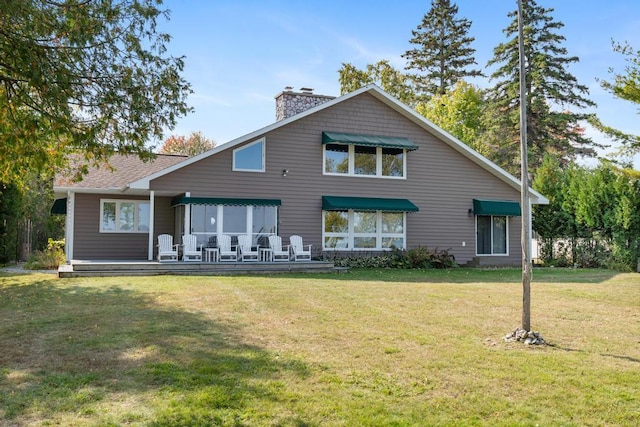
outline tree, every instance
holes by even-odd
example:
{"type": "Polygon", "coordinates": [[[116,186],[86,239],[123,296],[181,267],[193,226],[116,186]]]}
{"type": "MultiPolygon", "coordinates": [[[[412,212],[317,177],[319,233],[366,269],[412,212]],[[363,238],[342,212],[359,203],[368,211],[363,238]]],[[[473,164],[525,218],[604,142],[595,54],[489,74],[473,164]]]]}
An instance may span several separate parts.
{"type": "Polygon", "coordinates": [[[192,132],[188,138],[173,135],[166,139],[161,148],[159,153],[166,154],[170,154],[185,155],[191,157],[198,155],[215,147],[216,142],[203,136],[201,132],[192,132]]]}
{"type": "Polygon", "coordinates": [[[338,72],[342,95],[356,90],[370,84],[376,84],[389,94],[395,97],[404,103],[411,106],[415,104],[415,91],[409,77],[405,74],[391,66],[388,60],[382,60],[375,64],[368,64],[365,70],[361,70],[349,63],[343,63],[341,68],[338,72]]]}
{"type": "Polygon", "coordinates": [[[474,54],[476,50],[470,47],[475,38],[467,36],[472,22],[464,18],[456,19],[458,9],[457,5],[449,0],[432,0],[429,12],[425,14],[420,25],[413,32],[410,41],[415,47],[401,55],[408,60],[405,70],[418,71],[411,75],[419,94],[429,96],[438,94],[443,95],[456,84],[458,80],[468,77],[482,76],[479,70],[470,68],[475,62],[474,54]]]}
{"type": "Polygon", "coordinates": [[[420,103],[416,106],[416,111],[472,148],[479,153],[486,156],[490,154],[490,147],[483,145],[479,137],[481,133],[482,119],[482,114],[484,99],[482,91],[478,88],[460,79],[453,88],[442,95],[435,95],[426,102],[420,103]]]}
{"type": "Polygon", "coordinates": [[[102,162],[115,152],[137,155],[147,160],[154,155],[148,144],[162,139],[163,130],[174,126],[177,118],[189,111],[185,101],[190,91],[189,85],[180,75],[183,69],[183,59],[166,55],[166,46],[170,39],[168,35],[156,32],[156,19],[168,16],[168,12],[158,9],[159,0],[81,1],[24,0],[5,2],[0,10],[0,179],[6,182],[18,182],[25,172],[68,167],[70,153],[80,153],[85,162],[102,162]]]}
{"type": "MultiPolygon", "coordinates": [[[[523,36],[526,79],[525,96],[527,104],[528,158],[530,169],[535,172],[540,165],[545,153],[554,154],[565,163],[580,155],[593,156],[595,143],[585,135],[579,121],[589,119],[589,114],[571,112],[569,108],[582,109],[596,105],[588,98],[588,88],[580,84],[567,68],[572,64],[579,61],[579,57],[569,56],[562,44],[565,38],[557,32],[565,25],[551,17],[553,10],[539,7],[534,0],[523,0],[523,36]]],[[[491,159],[512,173],[519,174],[519,77],[518,24],[516,11],[508,14],[515,19],[504,31],[509,40],[494,48],[494,56],[487,65],[500,65],[490,77],[496,84],[487,91],[486,133],[483,137],[485,144],[497,148],[491,159]]]]}
{"type": "MultiPolygon", "coordinates": [[[[623,55],[628,64],[625,69],[625,74],[614,74],[613,81],[601,81],[601,86],[619,98],[632,102],[636,104],[640,104],[640,51],[636,51],[627,43],[618,43],[614,42],[613,47],[614,51],[623,55]]],[[[640,152],[640,136],[629,135],[603,125],[595,121],[594,126],[615,140],[623,143],[622,154],[634,154],[640,152]]]]}

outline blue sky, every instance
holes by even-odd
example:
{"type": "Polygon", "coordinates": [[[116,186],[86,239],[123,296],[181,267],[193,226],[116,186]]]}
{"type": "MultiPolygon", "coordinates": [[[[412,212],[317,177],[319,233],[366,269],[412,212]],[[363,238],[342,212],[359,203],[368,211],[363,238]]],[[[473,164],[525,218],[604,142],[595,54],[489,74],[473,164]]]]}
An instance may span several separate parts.
{"type": "MultiPolygon", "coordinates": [[[[195,111],[181,120],[171,133],[183,136],[196,130],[221,144],[273,123],[275,119],[275,96],[287,86],[313,88],[316,94],[339,95],[338,70],[345,61],[363,69],[368,64],[387,58],[396,67],[402,69],[405,63],[401,55],[410,48],[411,30],[415,29],[430,6],[430,0],[365,1],[311,0],[231,0],[199,1],[165,0],[164,4],[171,12],[169,21],[160,23],[160,30],[173,36],[168,51],[175,56],[185,55],[185,78],[190,81],[194,92],[188,101],[195,111]]],[[[640,3],[636,0],[537,0],[538,5],[555,9],[553,17],[566,25],[561,31],[569,54],[581,58],[570,70],[580,83],[590,87],[590,98],[598,104],[595,111],[607,125],[639,135],[638,106],[615,98],[601,89],[596,79],[608,79],[610,67],[622,72],[626,66],[621,56],[612,51],[611,40],[627,41],[640,51],[640,3]]],[[[517,8],[517,0],[458,0],[459,16],[472,20],[470,35],[475,37],[476,60],[483,71],[496,45],[506,40],[503,31],[510,21],[506,14],[517,8]]],[[[485,87],[489,84],[486,80],[475,80],[475,84],[485,87]]],[[[604,142],[598,134],[594,136],[599,141],[604,142]]]]}

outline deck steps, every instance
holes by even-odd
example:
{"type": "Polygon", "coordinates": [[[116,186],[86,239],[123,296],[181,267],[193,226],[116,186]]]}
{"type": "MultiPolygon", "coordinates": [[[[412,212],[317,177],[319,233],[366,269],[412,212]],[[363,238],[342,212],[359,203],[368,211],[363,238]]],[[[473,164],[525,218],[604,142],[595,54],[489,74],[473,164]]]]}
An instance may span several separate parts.
{"type": "Polygon", "coordinates": [[[312,273],[335,272],[334,263],[322,261],[298,262],[220,262],[214,263],[192,262],[164,262],[100,261],[75,261],[70,264],[60,266],[58,273],[59,278],[92,277],[137,276],[172,275],[224,275],[247,274],[272,274],[297,272],[312,273]]]}

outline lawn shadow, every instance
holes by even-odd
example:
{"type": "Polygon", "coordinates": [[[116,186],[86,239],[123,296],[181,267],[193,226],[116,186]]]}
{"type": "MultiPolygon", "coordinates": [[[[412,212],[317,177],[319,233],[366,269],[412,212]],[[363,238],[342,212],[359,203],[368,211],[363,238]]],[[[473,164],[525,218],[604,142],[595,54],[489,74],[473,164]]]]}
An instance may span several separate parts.
{"type": "MultiPolygon", "coordinates": [[[[472,268],[462,267],[451,269],[375,269],[355,268],[337,273],[326,273],[322,275],[307,273],[291,273],[286,277],[304,278],[315,277],[341,281],[361,280],[366,281],[431,283],[505,283],[522,284],[522,273],[520,268],[472,268]]],[[[620,273],[615,271],[599,269],[547,268],[533,268],[532,283],[600,283],[611,279],[620,273]]]]}
{"type": "MultiPolygon", "coordinates": [[[[618,355],[607,353],[599,353],[599,356],[603,357],[616,359],[636,363],[640,363],[640,359],[629,356],[622,355],[618,355]]],[[[560,346],[560,345],[552,343],[546,343],[547,346],[552,348],[566,352],[572,352],[583,354],[587,354],[588,352],[584,350],[560,346]]]]}
{"type": "Polygon", "coordinates": [[[83,414],[100,423],[126,424],[132,422],[179,425],[188,424],[232,424],[240,418],[244,403],[255,399],[278,403],[282,376],[306,377],[309,368],[302,362],[275,355],[262,348],[244,343],[238,326],[213,321],[201,314],[163,306],[149,296],[116,286],[103,287],[60,286],[56,279],[44,279],[26,285],[10,276],[1,276],[0,281],[0,349],[0,424],[19,425],[29,419],[54,420],[67,414],[83,414]],[[99,410],[100,405],[121,407],[123,411],[105,415],[99,410]]]}

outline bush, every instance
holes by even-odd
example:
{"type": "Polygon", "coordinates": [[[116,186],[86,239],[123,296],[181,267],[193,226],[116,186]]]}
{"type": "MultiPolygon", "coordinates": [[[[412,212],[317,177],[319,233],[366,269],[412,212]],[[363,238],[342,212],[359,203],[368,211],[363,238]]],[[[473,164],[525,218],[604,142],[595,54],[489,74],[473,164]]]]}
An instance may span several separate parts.
{"type": "Polygon", "coordinates": [[[425,247],[419,247],[409,250],[407,254],[411,268],[416,268],[420,269],[435,268],[441,269],[457,267],[458,266],[455,261],[455,257],[446,250],[438,250],[438,248],[431,250],[425,247]]]}
{"type": "Polygon", "coordinates": [[[449,268],[458,267],[454,256],[449,254],[448,250],[430,250],[425,247],[418,247],[407,251],[396,249],[389,254],[368,256],[364,254],[356,256],[342,257],[336,257],[332,259],[334,265],[339,267],[360,268],[385,268],[406,269],[449,268]]]}
{"type": "Polygon", "coordinates": [[[35,270],[44,269],[57,269],[60,264],[65,264],[66,258],[64,251],[64,240],[54,240],[50,238],[48,240],[47,248],[44,250],[34,252],[24,266],[25,269],[35,270]]]}

